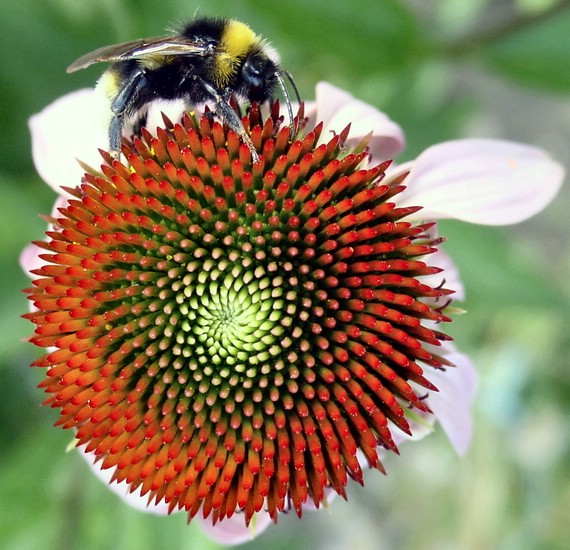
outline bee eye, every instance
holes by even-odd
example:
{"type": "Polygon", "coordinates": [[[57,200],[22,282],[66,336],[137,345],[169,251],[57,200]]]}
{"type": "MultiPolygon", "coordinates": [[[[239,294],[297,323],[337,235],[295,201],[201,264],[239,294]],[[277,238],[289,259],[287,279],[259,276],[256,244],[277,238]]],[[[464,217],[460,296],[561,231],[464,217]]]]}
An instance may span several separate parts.
{"type": "Polygon", "coordinates": [[[268,73],[268,60],[260,58],[253,57],[246,60],[242,68],[242,72],[244,80],[248,85],[256,87],[262,86],[267,77],[267,74],[271,74],[271,72],[268,73]]]}

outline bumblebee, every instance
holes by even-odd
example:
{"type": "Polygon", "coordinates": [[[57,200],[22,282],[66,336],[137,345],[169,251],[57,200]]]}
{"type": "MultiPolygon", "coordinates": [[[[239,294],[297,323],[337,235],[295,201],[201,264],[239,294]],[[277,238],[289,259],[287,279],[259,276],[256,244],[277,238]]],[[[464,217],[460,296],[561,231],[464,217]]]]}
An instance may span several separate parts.
{"type": "Polygon", "coordinates": [[[156,100],[182,100],[189,106],[207,103],[213,113],[221,117],[229,127],[238,133],[250,149],[254,162],[260,158],[238,115],[229,103],[233,95],[238,100],[263,103],[273,100],[277,87],[281,89],[286,103],[293,134],[293,112],[285,78],[289,81],[299,101],[299,94],[291,75],[280,67],[277,53],[245,24],[236,20],[219,18],[199,18],[188,23],[175,35],[137,40],[100,48],[81,57],[68,67],[67,72],[71,73],[100,62],[112,62],[97,84],[109,99],[111,115],[108,129],[110,154],[119,157],[125,120],[133,121],[133,127],[139,130],[145,123],[150,103],[156,100]]]}

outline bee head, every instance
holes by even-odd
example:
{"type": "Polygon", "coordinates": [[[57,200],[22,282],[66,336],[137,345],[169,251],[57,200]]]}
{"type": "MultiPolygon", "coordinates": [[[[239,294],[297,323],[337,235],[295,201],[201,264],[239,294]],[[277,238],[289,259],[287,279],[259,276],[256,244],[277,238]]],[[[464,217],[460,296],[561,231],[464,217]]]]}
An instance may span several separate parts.
{"type": "Polygon", "coordinates": [[[255,53],[248,56],[243,63],[241,70],[241,78],[244,91],[249,100],[262,102],[272,97],[276,82],[279,69],[275,62],[265,55],[261,53],[255,53]]]}

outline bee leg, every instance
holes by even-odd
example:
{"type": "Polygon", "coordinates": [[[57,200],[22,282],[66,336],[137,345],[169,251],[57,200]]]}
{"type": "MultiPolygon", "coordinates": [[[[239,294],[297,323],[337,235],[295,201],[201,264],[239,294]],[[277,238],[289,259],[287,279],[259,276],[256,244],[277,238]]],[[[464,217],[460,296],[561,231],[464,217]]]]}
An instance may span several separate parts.
{"type": "Polygon", "coordinates": [[[139,92],[145,85],[145,70],[140,70],[133,73],[129,78],[122,86],[112,102],[110,107],[113,115],[109,125],[109,141],[110,153],[114,158],[119,158],[121,149],[123,127],[125,114],[133,110],[133,104],[139,92]]]}
{"type": "Polygon", "coordinates": [[[124,118],[122,114],[121,115],[115,114],[112,118],[110,122],[108,131],[109,137],[109,151],[112,157],[116,159],[120,157],[121,142],[122,136],[123,120],[124,118]]]}
{"type": "Polygon", "coordinates": [[[215,103],[214,108],[216,113],[220,115],[226,121],[230,128],[236,132],[242,139],[248,147],[252,156],[252,160],[254,163],[259,161],[259,155],[249,135],[246,131],[240,119],[228,102],[220,93],[217,89],[204,80],[200,79],[201,84],[214,101],[215,103]]]}

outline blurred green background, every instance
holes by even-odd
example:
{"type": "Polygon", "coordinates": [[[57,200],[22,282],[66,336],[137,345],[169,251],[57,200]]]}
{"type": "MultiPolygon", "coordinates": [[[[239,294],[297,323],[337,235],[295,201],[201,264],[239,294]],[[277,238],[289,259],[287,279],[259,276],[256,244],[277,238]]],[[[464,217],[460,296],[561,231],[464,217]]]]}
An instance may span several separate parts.
{"type": "MultiPolygon", "coordinates": [[[[326,79],[382,109],[403,126],[409,141],[403,159],[412,158],[429,144],[466,135],[518,140],[544,147],[568,167],[570,159],[570,3],[541,0],[298,0],[278,1],[119,0],[4,0],[0,28],[0,112],[2,131],[0,154],[0,267],[1,271],[0,370],[0,548],[7,550],[80,549],[173,550],[215,548],[194,524],[187,526],[184,514],[161,518],[131,510],[94,478],[78,455],[64,452],[72,434],[51,428],[57,413],[39,406],[44,396],[36,387],[42,373],[28,367],[39,351],[22,341],[33,328],[18,316],[28,308],[21,290],[29,284],[16,263],[20,249],[31,240],[40,238],[46,228],[37,214],[49,212],[55,195],[34,173],[26,119],[60,95],[95,82],[100,68],[66,76],[65,67],[80,55],[99,46],[162,33],[169,26],[197,14],[237,17],[249,23],[258,33],[271,38],[306,98],[312,98],[315,82],[326,79]]],[[[334,500],[328,512],[306,513],[300,522],[292,513],[245,548],[260,549],[567,549],[570,539],[570,253],[568,210],[570,180],[555,201],[536,218],[514,227],[488,228],[455,222],[442,223],[447,245],[465,278],[468,312],[450,327],[460,347],[476,360],[481,380],[475,407],[476,424],[473,445],[465,458],[457,458],[441,431],[421,442],[402,446],[400,456],[386,459],[387,478],[369,471],[365,488],[350,486],[350,503],[334,500]]]]}

